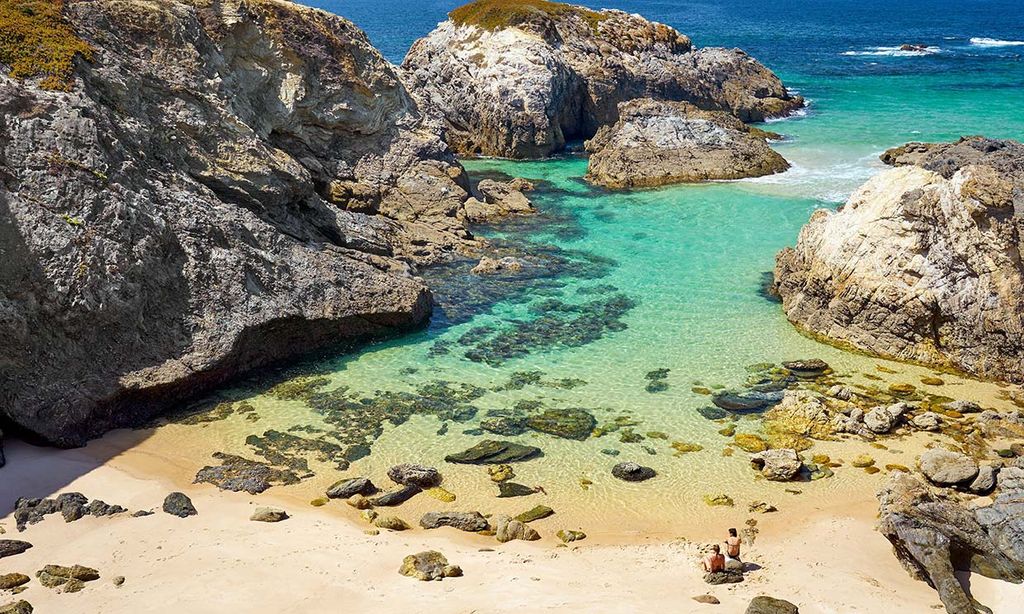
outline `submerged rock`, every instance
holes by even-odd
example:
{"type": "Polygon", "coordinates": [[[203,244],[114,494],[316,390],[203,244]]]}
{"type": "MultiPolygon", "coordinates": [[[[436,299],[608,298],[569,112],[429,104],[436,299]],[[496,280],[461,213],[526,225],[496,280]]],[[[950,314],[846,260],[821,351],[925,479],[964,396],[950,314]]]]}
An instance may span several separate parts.
{"type": "Polygon", "coordinates": [[[441,580],[445,578],[458,577],[462,576],[462,569],[458,566],[449,564],[446,558],[438,551],[425,551],[412,555],[406,556],[399,570],[401,575],[415,578],[422,581],[441,580]]]}
{"type": "Polygon", "coordinates": [[[634,462],[625,462],[616,464],[613,468],[611,472],[613,476],[621,480],[632,482],[646,481],[656,476],[656,471],[652,468],[640,465],[634,462]]]}
{"type": "Polygon", "coordinates": [[[526,422],[527,426],[533,430],[568,439],[585,440],[590,436],[597,424],[596,420],[593,415],[585,410],[577,408],[548,408],[541,414],[530,416],[526,422]]]}
{"type": "Polygon", "coordinates": [[[531,509],[516,516],[514,519],[524,523],[528,523],[549,517],[555,513],[553,509],[544,505],[538,505],[531,509]]]}
{"type": "Polygon", "coordinates": [[[198,513],[189,497],[183,493],[179,492],[172,492],[165,498],[162,508],[165,513],[183,518],[199,514],[198,513]]]}
{"type": "Polygon", "coordinates": [[[712,397],[712,402],[718,407],[725,410],[736,412],[750,412],[764,409],[782,400],[783,396],[782,392],[767,393],[755,391],[748,391],[743,393],[727,392],[718,393],[712,397]]]}
{"type": "Polygon", "coordinates": [[[535,494],[539,492],[534,488],[510,481],[503,481],[498,484],[499,488],[498,498],[509,498],[527,496],[535,494]]]}
{"type": "Polygon", "coordinates": [[[478,532],[488,529],[488,521],[478,512],[428,512],[422,516],[419,522],[420,526],[426,529],[432,529],[444,526],[452,527],[463,531],[472,532],[478,532]]]}
{"type": "Polygon", "coordinates": [[[593,183],[611,188],[653,187],[671,184],[756,177],[785,171],[790,165],[766,143],[763,132],[750,128],[730,114],[719,111],[704,111],[687,102],[667,102],[644,98],[621,103],[618,108],[618,119],[615,124],[602,127],[585,146],[591,154],[586,178],[593,183]]]}
{"type": "Polygon", "coordinates": [[[484,256],[471,270],[471,273],[478,275],[485,275],[499,273],[515,273],[522,270],[522,262],[515,258],[510,256],[504,257],[497,259],[484,256]]]}
{"type": "Polygon", "coordinates": [[[815,358],[811,359],[783,362],[783,367],[791,372],[798,377],[803,378],[815,378],[820,376],[830,369],[829,364],[820,359],[815,358]]]}
{"type": "Polygon", "coordinates": [[[541,455],[541,450],[536,447],[506,441],[484,440],[465,451],[460,453],[447,455],[444,459],[448,462],[463,464],[504,464],[532,459],[541,455]]]}
{"type": "Polygon", "coordinates": [[[413,45],[401,66],[407,85],[443,122],[449,142],[461,154],[541,159],[563,148],[567,140],[588,137],[599,127],[616,122],[618,104],[630,99],[648,97],[691,102],[703,108],[728,111],[745,121],[761,121],[768,117],[781,116],[802,105],[802,99],[791,96],[772,72],[739,50],[709,48],[695,49],[688,38],[672,28],[617,10],[596,10],[553,2],[522,2],[513,7],[501,0],[479,0],[452,11],[450,19],[413,45]]]}
{"type": "Polygon", "coordinates": [[[415,327],[431,314],[431,293],[406,264],[443,261],[469,240],[462,209],[469,188],[465,173],[434,129],[427,125],[395,71],[351,21],[291,2],[230,0],[204,5],[172,0],[127,6],[115,0],[74,3],[62,12],[70,46],[89,48],[97,61],[76,61],[58,79],[0,79],[0,110],[5,118],[4,154],[0,159],[5,223],[0,238],[5,264],[1,282],[6,324],[0,355],[5,370],[0,402],[4,419],[54,445],[75,446],[112,428],[134,425],[246,372],[330,345],[415,327]]]}
{"type": "Polygon", "coordinates": [[[776,286],[788,318],[800,328],[875,354],[940,366],[950,366],[980,376],[1024,382],[1024,325],[1019,315],[1024,309],[1024,268],[1019,257],[1020,236],[1024,235],[1024,217],[1020,213],[1019,194],[1024,187],[1024,144],[969,136],[955,143],[933,144],[912,143],[885,153],[883,160],[897,167],[874,176],[837,211],[817,210],[802,230],[796,246],[778,253],[775,270],[776,286]]]}

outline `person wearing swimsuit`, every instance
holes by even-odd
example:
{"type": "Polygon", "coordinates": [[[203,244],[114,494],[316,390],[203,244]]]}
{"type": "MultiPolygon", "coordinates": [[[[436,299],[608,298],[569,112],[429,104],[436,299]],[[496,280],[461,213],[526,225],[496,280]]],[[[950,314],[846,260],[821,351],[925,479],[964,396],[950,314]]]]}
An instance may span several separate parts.
{"type": "Polygon", "coordinates": [[[740,560],[740,552],[742,541],[738,536],[736,528],[729,528],[729,536],[725,542],[726,548],[726,554],[728,558],[740,560]]]}

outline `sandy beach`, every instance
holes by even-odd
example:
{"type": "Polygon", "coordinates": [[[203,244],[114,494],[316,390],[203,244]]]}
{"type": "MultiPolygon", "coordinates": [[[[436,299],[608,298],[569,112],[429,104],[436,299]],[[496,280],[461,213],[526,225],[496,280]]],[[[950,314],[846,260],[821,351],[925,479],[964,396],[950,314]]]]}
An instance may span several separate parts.
{"type": "MultiPolygon", "coordinates": [[[[18,534],[10,514],[0,520],[8,537],[28,540],[35,546],[24,554],[3,560],[3,571],[32,574],[46,564],[81,564],[98,569],[102,577],[77,594],[64,594],[33,583],[18,597],[30,600],[39,612],[266,612],[297,611],[516,612],[551,611],[571,607],[577,611],[630,612],[661,610],[680,612],[743,612],[752,597],[764,594],[791,600],[804,614],[901,611],[921,612],[941,608],[933,589],[909,577],[890,552],[889,543],[872,529],[876,506],[869,497],[858,503],[841,501],[797,519],[788,514],[783,523],[762,515],[761,532],[744,557],[753,567],[741,585],[707,586],[697,569],[697,543],[717,541],[725,526],[712,526],[670,539],[651,538],[610,544],[598,537],[564,548],[548,533],[541,541],[499,544],[492,538],[464,534],[449,528],[368,535],[347,506],[337,500],[318,508],[297,497],[221,492],[211,486],[193,486],[145,472],[161,464],[143,445],[108,459],[102,445],[108,438],[82,449],[57,452],[16,443],[8,447],[9,465],[3,470],[2,505],[9,511],[13,494],[49,495],[73,490],[133,509],[154,509],[152,517],[87,517],[70,524],[54,515],[18,534]],[[466,575],[437,582],[419,582],[396,573],[404,555],[430,549],[439,550],[466,575]],[[183,520],[160,511],[160,503],[171,489],[189,494],[200,514],[183,520]],[[292,518],[272,525],[247,519],[258,504],[285,508],[292,518]],[[721,605],[700,604],[690,599],[705,592],[716,596],[721,605]],[[111,582],[118,575],[127,579],[120,588],[111,582]]],[[[994,582],[973,574],[968,580],[974,593],[997,612],[1010,612],[1023,594],[1020,586],[994,582]]]]}

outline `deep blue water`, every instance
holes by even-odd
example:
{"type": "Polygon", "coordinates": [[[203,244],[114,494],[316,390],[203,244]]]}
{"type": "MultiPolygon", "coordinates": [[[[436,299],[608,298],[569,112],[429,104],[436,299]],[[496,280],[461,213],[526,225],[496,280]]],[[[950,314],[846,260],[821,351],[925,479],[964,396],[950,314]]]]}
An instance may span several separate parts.
{"type": "MultiPolygon", "coordinates": [[[[691,37],[698,46],[734,46],[743,48],[785,76],[899,74],[957,70],[1010,70],[1024,60],[1024,46],[988,47],[970,43],[972,37],[1009,41],[1024,41],[1024,1],[1011,0],[785,0],[776,3],[762,0],[713,0],[694,2],[660,0],[599,0],[578,3],[597,8],[614,8],[637,13],[673,26],[691,37]],[[842,55],[846,53],[886,53],[879,47],[897,47],[904,42],[938,47],[939,51],[926,57],[905,58],[882,55],[842,55]],[[998,56],[1003,63],[992,62],[998,56]]],[[[311,0],[311,4],[349,18],[366,31],[372,42],[393,62],[399,63],[414,40],[430,31],[452,9],[463,3],[458,0],[311,0]]],[[[1024,83],[1018,82],[1005,85],[1020,88],[1024,83]]]]}

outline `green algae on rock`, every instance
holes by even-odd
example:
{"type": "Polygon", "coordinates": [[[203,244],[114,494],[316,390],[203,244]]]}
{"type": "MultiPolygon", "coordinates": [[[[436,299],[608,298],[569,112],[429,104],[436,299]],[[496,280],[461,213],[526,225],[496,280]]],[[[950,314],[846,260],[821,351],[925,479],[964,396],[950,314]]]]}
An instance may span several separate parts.
{"type": "Polygon", "coordinates": [[[593,415],[584,409],[576,408],[548,408],[543,413],[527,417],[526,426],[536,431],[549,434],[568,439],[585,440],[590,436],[597,424],[596,420],[593,415]]]}
{"type": "Polygon", "coordinates": [[[533,508],[514,517],[514,519],[524,523],[528,523],[549,517],[555,513],[553,509],[544,505],[538,505],[533,508]]]}

